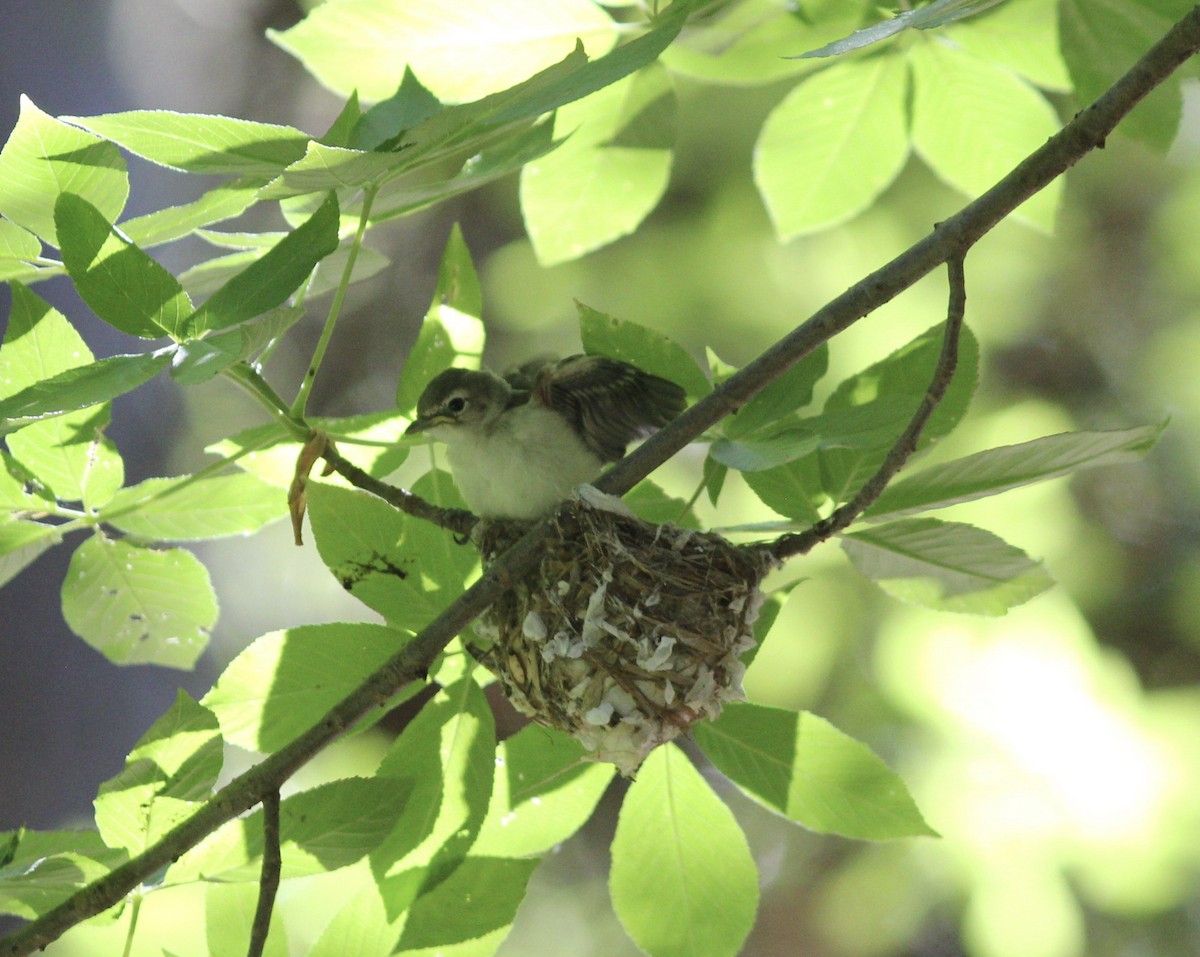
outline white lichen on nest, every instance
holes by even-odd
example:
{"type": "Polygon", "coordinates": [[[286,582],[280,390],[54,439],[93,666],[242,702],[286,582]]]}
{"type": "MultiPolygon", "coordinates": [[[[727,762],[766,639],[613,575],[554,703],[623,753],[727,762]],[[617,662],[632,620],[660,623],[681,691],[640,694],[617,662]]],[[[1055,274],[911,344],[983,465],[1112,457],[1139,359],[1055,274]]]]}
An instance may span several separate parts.
{"type": "MultiPolygon", "coordinates": [[[[478,656],[497,676],[511,704],[533,720],[574,734],[597,760],[613,762],[624,774],[631,775],[654,747],[677,736],[696,721],[718,716],[725,700],[742,700],[743,654],[754,645],[753,625],[764,597],[758,586],[773,561],[761,551],[735,546],[717,534],[647,523],[631,515],[622,503],[585,487],[585,495],[575,497],[555,514],[557,535],[547,543],[541,563],[523,582],[504,595],[476,623],[476,633],[494,643],[478,656]]],[[[488,522],[476,538],[486,565],[504,551],[524,529],[507,522],[488,522]]]]}

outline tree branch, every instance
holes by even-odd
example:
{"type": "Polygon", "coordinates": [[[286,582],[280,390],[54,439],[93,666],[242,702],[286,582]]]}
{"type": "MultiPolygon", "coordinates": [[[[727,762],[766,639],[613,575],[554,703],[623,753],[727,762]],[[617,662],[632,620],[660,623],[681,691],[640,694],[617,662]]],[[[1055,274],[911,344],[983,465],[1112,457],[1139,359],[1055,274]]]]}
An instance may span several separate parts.
{"type": "MultiPolygon", "coordinates": [[[[622,494],[725,415],[732,412],[817,346],[899,294],[942,263],[965,255],[969,248],[1019,205],[1104,142],[1115,126],[1136,104],[1200,48],[1200,7],[1195,8],[1103,95],[991,189],[922,240],[842,294],[613,467],[595,483],[605,492],[622,494]]],[[[222,788],[208,803],[141,853],[0,942],[0,954],[18,957],[42,948],[72,926],[119,903],[137,885],[226,822],[259,803],[323,748],[374,708],[384,707],[398,689],[424,675],[427,666],[459,631],[537,564],[552,524],[544,520],[532,528],[420,634],[323,717],[318,724],[222,788]]]]}
{"type": "Polygon", "coordinates": [[[262,957],[270,927],[276,894],[280,883],[282,864],[280,842],[280,792],[276,789],[266,793],[262,799],[264,840],[263,858],[259,888],[259,894],[248,947],[248,957],[262,957]]]}
{"type": "Polygon", "coordinates": [[[889,483],[916,450],[921,434],[944,395],[953,377],[957,364],[959,339],[965,314],[966,292],[962,258],[956,256],[947,262],[950,293],[942,349],[931,382],[905,430],[891,448],[880,467],[849,501],[802,533],[783,535],[764,549],[778,560],[804,553],[846,528],[878,499],[889,483]]]}

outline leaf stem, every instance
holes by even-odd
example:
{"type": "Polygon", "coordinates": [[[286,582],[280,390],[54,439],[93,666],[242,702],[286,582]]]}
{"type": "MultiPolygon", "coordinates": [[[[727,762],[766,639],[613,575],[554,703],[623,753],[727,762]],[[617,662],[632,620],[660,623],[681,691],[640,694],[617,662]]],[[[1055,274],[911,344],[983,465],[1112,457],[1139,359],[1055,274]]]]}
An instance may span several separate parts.
{"type": "Polygon", "coordinates": [[[280,825],[280,791],[276,788],[264,794],[262,804],[264,815],[263,819],[264,845],[258,900],[252,926],[247,957],[261,957],[267,940],[276,895],[280,882],[281,872],[280,825]]]}
{"type": "Polygon", "coordinates": [[[364,188],[362,205],[358,225],[349,249],[345,265],[320,337],[295,399],[288,412],[295,420],[303,419],[306,412],[307,403],[343,305],[346,293],[369,220],[370,211],[379,187],[373,184],[364,188]]]}

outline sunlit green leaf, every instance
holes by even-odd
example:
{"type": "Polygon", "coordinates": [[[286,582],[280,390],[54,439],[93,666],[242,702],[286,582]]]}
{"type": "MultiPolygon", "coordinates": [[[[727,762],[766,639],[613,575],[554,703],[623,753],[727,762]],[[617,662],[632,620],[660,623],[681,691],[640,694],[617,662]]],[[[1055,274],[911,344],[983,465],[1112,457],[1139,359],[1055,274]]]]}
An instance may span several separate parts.
{"type": "MultiPolygon", "coordinates": [[[[913,45],[907,52],[913,72],[913,147],[941,179],[973,198],[985,191],[1060,128],[1059,118],[1044,97],[1008,71],[953,47],[932,41],[913,45]]],[[[1062,187],[1062,180],[1055,180],[1016,209],[1015,215],[1048,232],[1052,230],[1062,187]]]]}
{"type": "Polygon", "coordinates": [[[417,338],[406,360],[397,386],[396,405],[401,411],[412,412],[423,389],[435,375],[459,360],[459,364],[477,368],[484,341],[481,287],[469,251],[457,222],[452,228],[440,263],[434,295],[417,338]]]}
{"type": "MultiPolygon", "coordinates": [[[[352,864],[365,856],[390,829],[410,798],[408,783],[391,778],[348,777],[330,782],[284,798],[279,812],[283,878],[325,873],[352,864]]],[[[167,884],[198,880],[258,880],[263,846],[263,811],[259,809],[247,816],[234,820],[181,856],[165,875],[167,884]]]]}
{"type": "Polygon", "coordinates": [[[223,746],[216,716],[180,690],[172,707],[152,725],[131,751],[121,772],[101,785],[95,803],[97,826],[107,845],[138,853],[189,814],[210,794],[223,764],[223,746]]]}
{"type": "Polygon", "coordinates": [[[134,389],[146,382],[172,361],[172,351],[159,350],[153,353],[112,356],[90,364],[66,370],[34,384],[0,401],[0,435],[19,428],[32,422],[95,406],[134,389]]]}
{"type": "Polygon", "coordinates": [[[974,17],[953,26],[947,33],[954,43],[975,56],[992,61],[1017,74],[1039,88],[1057,91],[1069,91],[1072,85],[1059,45],[1058,4],[1041,2],[1037,0],[1023,0],[1023,2],[1005,2],[991,9],[986,16],[974,17]]]}
{"type": "Polygon", "coordinates": [[[307,134],[287,126],[261,123],[224,116],[153,110],[143,110],[86,117],[66,117],[71,123],[88,129],[138,155],[153,162],[188,172],[215,174],[226,173],[264,177],[273,176],[302,155],[309,140],[307,134]]]}
{"type": "Polygon", "coordinates": [[[616,24],[598,7],[584,0],[512,0],[501,7],[476,0],[461,2],[434,0],[418,8],[396,0],[360,0],[322,4],[290,30],[268,33],[273,40],[300,60],[323,84],[347,96],[352,89],[369,102],[390,96],[409,69],[442,100],[469,101],[505,89],[562,59],[581,37],[590,55],[605,53],[616,42],[616,24]]]}
{"type": "MultiPolygon", "coordinates": [[[[109,419],[108,405],[73,412],[45,421],[31,424],[4,438],[11,453],[62,501],[85,501],[94,506],[104,505],[123,483],[123,463],[114,445],[101,434],[109,419]]],[[[0,396],[10,396],[42,380],[91,363],[94,359],[86,344],[63,315],[22,285],[14,284],[12,309],[0,354],[0,396]]]]}
{"type": "MultiPolygon", "coordinates": [[[[204,914],[205,936],[209,954],[238,954],[246,949],[255,917],[260,892],[257,882],[222,883],[214,882],[207,884],[204,893],[205,910],[204,914]]],[[[268,934],[261,953],[265,957],[289,957],[285,923],[277,907],[271,915],[268,934]]]]}
{"type": "Polygon", "coordinates": [[[32,521],[0,521],[0,586],[4,585],[36,560],[42,553],[61,540],[61,534],[55,526],[32,521]]]}
{"type": "MultiPolygon", "coordinates": [[[[1079,0],[1065,0],[1057,5],[1063,57],[1071,74],[1079,106],[1086,105],[1103,93],[1170,28],[1179,12],[1165,10],[1148,0],[1105,0],[1101,2],[1083,2],[1079,0]]],[[[1178,77],[1166,77],[1162,83],[1149,93],[1117,127],[1118,132],[1133,137],[1163,152],[1173,143],[1182,115],[1182,90],[1178,77]]]]}
{"type": "Polygon", "coordinates": [[[240,360],[251,358],[303,317],[306,310],[302,307],[288,307],[284,306],[268,312],[220,333],[178,344],[172,361],[171,377],[184,386],[206,381],[240,360]]]}
{"type": "Polygon", "coordinates": [[[841,61],[798,84],[767,118],[755,148],[754,174],[778,235],[784,240],[829,227],[866,209],[898,175],[908,156],[906,105],[908,90],[907,66],[898,55],[841,61]]]}
{"type": "Polygon", "coordinates": [[[495,769],[495,729],[491,710],[478,685],[468,676],[442,691],[424,707],[380,764],[379,775],[414,781],[414,797],[393,831],[371,852],[371,865],[392,918],[449,878],[463,862],[478,834],[487,813],[495,769]]]}
{"type": "Polygon", "coordinates": [[[83,886],[97,880],[126,860],[127,854],[122,850],[108,848],[94,830],[35,831],[22,829],[18,831],[0,832],[0,848],[6,851],[0,864],[0,912],[31,920],[56,906],[83,886]]]}
{"type": "Polygon", "coordinates": [[[613,842],[610,887],[615,912],[634,941],[651,957],[730,957],[738,953],[754,922],[759,895],[757,870],[739,826],[731,813],[676,745],[666,744],[653,751],[642,765],[623,802],[613,842]]]}
{"type": "Polygon", "coordinates": [[[308,953],[308,957],[377,957],[381,954],[391,954],[398,939],[404,917],[389,922],[384,903],[375,884],[371,881],[352,897],[334,916],[308,953]]]}
{"type": "Polygon", "coordinates": [[[28,264],[40,257],[42,253],[42,244],[36,235],[24,228],[6,219],[0,219],[0,281],[15,280],[24,281],[37,275],[39,269],[28,264]]]}
{"type": "Polygon", "coordinates": [[[323,715],[404,646],[411,635],[385,626],[368,623],[333,623],[305,626],[268,633],[255,640],[231,662],[201,702],[218,716],[225,739],[248,750],[266,752],[278,750],[315,724],[323,715]]]}
{"type": "Polygon", "coordinates": [[[89,201],[109,223],[119,217],[128,195],[128,179],[124,162],[116,147],[88,133],[65,124],[43,113],[26,97],[22,96],[20,118],[0,153],[0,214],[52,244],[58,245],[54,216],[55,200],[61,193],[70,192],[89,201]]]}
{"type": "Polygon", "coordinates": [[[579,101],[563,106],[556,115],[554,133],[566,142],[545,157],[527,164],[521,174],[521,208],[529,236],[540,263],[549,265],[573,259],[632,232],[658,203],[667,185],[672,158],[676,104],[669,78],[664,68],[652,65],[579,101]]]}
{"type": "Polygon", "coordinates": [[[610,764],[584,761],[584,749],[576,739],[562,732],[538,726],[529,725],[496,746],[496,772],[491,803],[471,855],[494,856],[526,856],[544,853],[568,838],[588,820],[616,771],[610,764]]]}
{"type": "Polygon", "coordinates": [[[988,531],[959,523],[947,523],[932,519],[903,519],[845,535],[841,545],[857,569],[897,598],[941,610],[999,616],[1049,588],[1054,583],[1042,565],[988,531]]]}
{"type": "Polygon", "coordinates": [[[280,490],[243,471],[235,474],[211,476],[195,480],[188,476],[177,478],[152,478],[122,489],[109,504],[105,511],[130,510],[112,517],[102,513],[104,520],[128,533],[162,541],[210,539],[255,531],[270,522],[285,517],[287,510],[286,501],[280,490]]]}
{"type": "Polygon", "coordinates": [[[213,187],[192,202],[163,209],[121,222],[118,227],[133,242],[143,248],[171,241],[188,235],[198,228],[211,225],[237,216],[255,201],[263,182],[261,178],[245,177],[213,187]]]}
{"type": "Polygon", "coordinates": [[[204,649],[217,616],[217,604],[206,568],[189,552],[179,548],[152,550],[95,534],[81,544],[72,557],[62,587],[63,615],[74,632],[112,661],[119,664],[149,663],[189,669],[204,649]]]}
{"type": "Polygon", "coordinates": [[[124,332],[146,338],[158,338],[166,334],[177,337],[181,334],[184,320],[192,311],[191,301],[173,275],[113,228],[101,212],[84,199],[70,193],[62,193],[55,206],[55,219],[64,263],[80,295],[100,318],[124,332]]]}
{"type": "Polygon", "coordinates": [[[1029,484],[1063,476],[1082,469],[1124,463],[1140,459],[1156,442],[1166,426],[1145,426],[1134,429],[1097,432],[1075,432],[1044,437],[1020,444],[986,450],[963,458],[933,466],[893,483],[866,513],[871,518],[892,517],[972,500],[1029,484]]]}
{"type": "Polygon", "coordinates": [[[719,770],[765,806],[813,830],[861,839],[880,840],[933,834],[918,810],[902,780],[865,745],[849,737],[817,715],[735,702],[726,705],[719,719],[694,726],[697,742],[719,770]]]}

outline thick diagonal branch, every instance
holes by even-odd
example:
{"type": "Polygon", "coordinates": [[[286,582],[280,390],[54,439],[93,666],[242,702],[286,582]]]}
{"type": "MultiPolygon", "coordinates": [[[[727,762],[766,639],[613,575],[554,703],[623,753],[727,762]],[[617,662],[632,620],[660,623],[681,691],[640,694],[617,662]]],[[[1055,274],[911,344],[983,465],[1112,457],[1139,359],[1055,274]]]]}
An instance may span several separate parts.
{"type": "MultiPolygon", "coordinates": [[[[798,328],[613,467],[596,483],[606,492],[622,494],[725,415],[732,412],[820,344],[891,299],[947,260],[961,256],[1010,212],[1100,145],[1130,110],[1200,48],[1200,7],[1196,7],[1104,94],[991,189],[922,240],[830,302],[798,328]]],[[[528,532],[419,635],[324,716],[317,725],[225,786],[203,807],[130,861],[84,888],[1,942],[0,955],[18,957],[42,948],[72,926],[117,904],[135,887],[214,830],[260,802],[317,753],[374,708],[385,706],[399,688],[420,676],[455,635],[538,562],[551,523],[542,521],[528,532]]]]}

